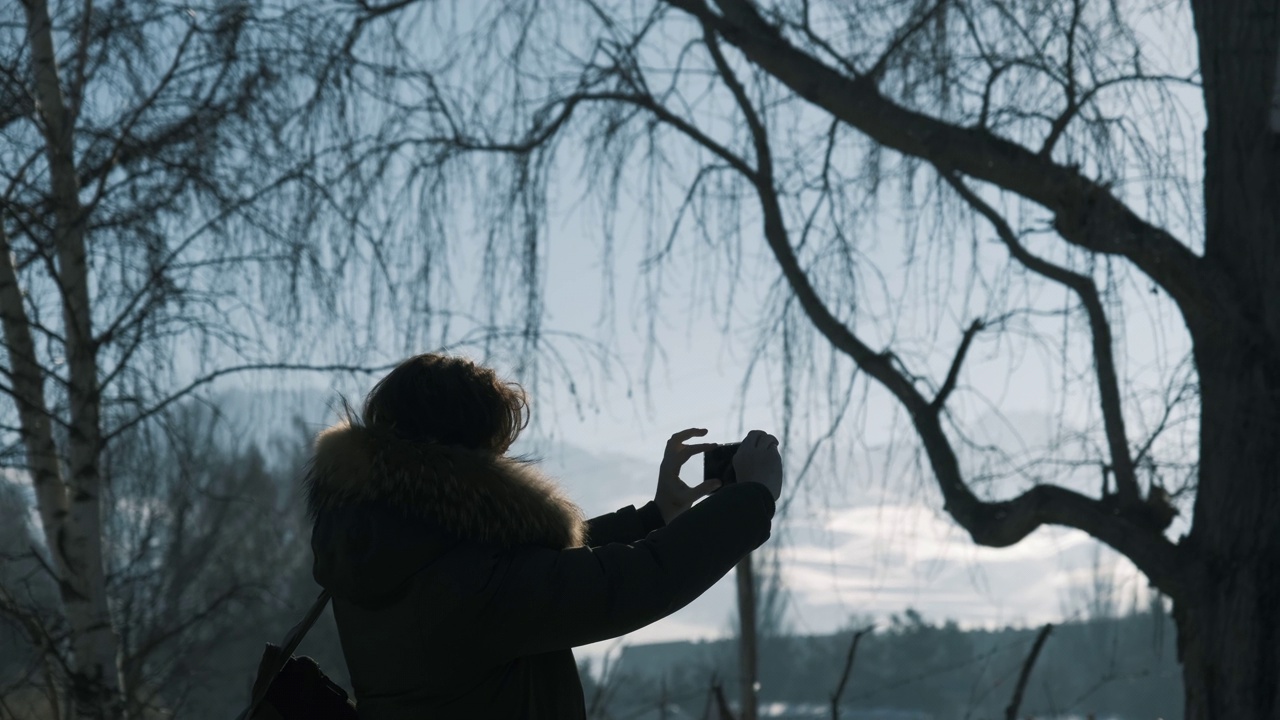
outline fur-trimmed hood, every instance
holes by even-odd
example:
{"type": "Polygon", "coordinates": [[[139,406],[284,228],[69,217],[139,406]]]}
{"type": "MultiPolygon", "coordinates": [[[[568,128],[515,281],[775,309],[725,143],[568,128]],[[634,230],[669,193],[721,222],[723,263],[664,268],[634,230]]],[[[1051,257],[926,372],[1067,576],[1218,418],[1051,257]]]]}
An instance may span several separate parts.
{"type": "Polygon", "coordinates": [[[386,591],[452,544],[461,541],[491,544],[507,549],[522,545],[536,545],[558,550],[585,544],[587,526],[582,510],[567,497],[561,488],[529,462],[454,446],[403,440],[385,431],[374,430],[348,419],[320,433],[304,479],[307,508],[315,524],[312,541],[316,580],[340,595],[344,589],[366,595],[376,587],[386,591]]]}
{"type": "Polygon", "coordinates": [[[313,518],[326,508],[375,500],[386,502],[410,516],[432,520],[460,539],[498,544],[506,548],[529,543],[559,549],[583,546],[585,535],[585,521],[582,510],[568,498],[560,487],[529,462],[453,446],[407,441],[345,421],[326,430],[317,437],[313,459],[306,480],[308,510],[313,518]]]}

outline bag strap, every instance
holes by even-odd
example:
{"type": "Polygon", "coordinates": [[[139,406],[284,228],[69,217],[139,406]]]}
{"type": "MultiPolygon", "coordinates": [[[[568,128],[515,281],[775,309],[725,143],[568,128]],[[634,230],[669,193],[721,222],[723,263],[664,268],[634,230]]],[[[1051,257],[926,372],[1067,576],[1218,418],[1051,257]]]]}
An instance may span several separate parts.
{"type": "MultiPolygon", "coordinates": [[[[269,689],[306,634],[324,610],[332,595],[327,589],[321,591],[316,600],[301,621],[290,629],[284,640],[284,643],[277,657],[270,663],[266,677],[266,682],[260,684],[254,692],[250,706],[236,720],[249,720],[265,698],[269,689]]],[[[263,677],[260,671],[259,678],[263,677]]]]}

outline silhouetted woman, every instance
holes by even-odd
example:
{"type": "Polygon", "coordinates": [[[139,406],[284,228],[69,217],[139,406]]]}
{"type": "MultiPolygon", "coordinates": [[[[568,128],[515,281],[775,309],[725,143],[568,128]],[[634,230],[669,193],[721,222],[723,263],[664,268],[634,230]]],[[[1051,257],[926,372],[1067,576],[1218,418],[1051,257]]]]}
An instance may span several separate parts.
{"type": "Polygon", "coordinates": [[[377,383],[366,399],[360,418],[351,417],[319,434],[306,478],[308,507],[313,519],[314,578],[334,595],[333,608],[361,717],[365,720],[531,719],[568,720],[585,718],[584,696],[572,648],[627,634],[669,615],[698,597],[768,537],[781,485],[781,464],[774,436],[752,430],[733,460],[739,481],[720,488],[715,480],[691,488],[677,477],[681,464],[708,446],[684,444],[706,430],[692,429],[675,434],[667,444],[654,501],[587,520],[560,488],[531,464],[504,456],[528,420],[524,390],[465,358],[425,353],[408,359],[377,383]]]}

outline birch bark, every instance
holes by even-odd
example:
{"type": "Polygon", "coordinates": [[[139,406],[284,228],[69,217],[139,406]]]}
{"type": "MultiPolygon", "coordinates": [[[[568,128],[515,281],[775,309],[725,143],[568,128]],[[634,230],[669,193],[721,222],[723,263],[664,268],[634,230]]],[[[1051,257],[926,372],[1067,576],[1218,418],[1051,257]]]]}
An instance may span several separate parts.
{"type": "MultiPolygon", "coordinates": [[[[55,219],[53,249],[57,264],[56,280],[62,301],[70,409],[67,454],[70,466],[60,473],[55,460],[39,460],[47,465],[37,481],[39,511],[60,580],[60,589],[71,634],[72,655],[71,688],[74,713],[78,718],[118,718],[123,716],[119,639],[108,608],[103,555],[99,455],[102,448],[96,350],[92,329],[84,217],[74,154],[74,120],[64,101],[53,44],[52,27],[46,0],[28,0],[25,4],[38,115],[41,122],[54,199],[55,219]]],[[[21,323],[21,297],[12,305],[17,286],[7,252],[3,282],[13,280],[5,295],[5,329],[21,323]]],[[[51,448],[52,440],[42,440],[38,426],[28,431],[24,416],[24,435],[29,435],[39,458],[51,448]]],[[[37,382],[22,391],[43,405],[43,379],[36,373],[37,382]]],[[[28,406],[26,414],[36,422],[37,406],[28,406]]],[[[48,411],[43,413],[47,438],[48,411]]]]}

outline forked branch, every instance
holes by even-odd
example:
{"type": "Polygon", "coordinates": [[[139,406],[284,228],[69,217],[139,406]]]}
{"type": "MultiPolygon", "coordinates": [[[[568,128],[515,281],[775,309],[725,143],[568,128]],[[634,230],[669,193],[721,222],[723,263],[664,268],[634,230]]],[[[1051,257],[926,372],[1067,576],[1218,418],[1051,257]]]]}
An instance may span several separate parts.
{"type": "Polygon", "coordinates": [[[992,224],[1001,240],[1020,263],[1037,274],[1066,286],[1078,295],[1086,311],[1091,332],[1102,414],[1120,503],[1134,507],[1140,500],[1140,491],[1128,442],[1114,357],[1112,336],[1097,287],[1092,278],[1046,261],[1030,253],[1021,244],[1007,221],[953,173],[942,172],[943,177],[969,205],[992,224]]]}

